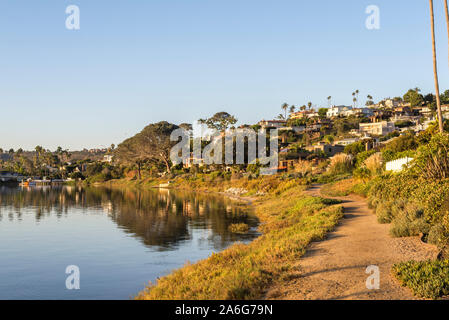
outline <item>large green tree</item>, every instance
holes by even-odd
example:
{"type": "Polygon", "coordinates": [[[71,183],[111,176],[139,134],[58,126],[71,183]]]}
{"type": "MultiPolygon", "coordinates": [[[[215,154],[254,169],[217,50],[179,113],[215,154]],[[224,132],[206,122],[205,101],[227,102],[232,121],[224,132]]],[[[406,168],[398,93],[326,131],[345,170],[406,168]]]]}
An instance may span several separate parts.
{"type": "Polygon", "coordinates": [[[141,132],[130,138],[124,141],[118,146],[114,152],[118,160],[126,164],[135,164],[138,169],[139,180],[141,177],[141,170],[142,166],[145,162],[162,163],[166,168],[167,172],[171,172],[170,152],[171,148],[177,143],[170,140],[170,136],[173,131],[179,128],[178,126],[164,121],[157,123],[151,124],[144,128],[141,132]]]}
{"type": "Polygon", "coordinates": [[[222,132],[226,131],[229,127],[237,123],[238,120],[233,116],[226,112],[219,112],[214,115],[210,118],[206,119],[201,119],[200,118],[199,123],[207,125],[208,128],[222,132]]]}
{"type": "Polygon", "coordinates": [[[420,90],[417,88],[413,89],[410,89],[403,97],[403,101],[404,101],[411,104],[412,107],[421,106],[424,101],[424,98],[422,94],[420,94],[420,90]]]}

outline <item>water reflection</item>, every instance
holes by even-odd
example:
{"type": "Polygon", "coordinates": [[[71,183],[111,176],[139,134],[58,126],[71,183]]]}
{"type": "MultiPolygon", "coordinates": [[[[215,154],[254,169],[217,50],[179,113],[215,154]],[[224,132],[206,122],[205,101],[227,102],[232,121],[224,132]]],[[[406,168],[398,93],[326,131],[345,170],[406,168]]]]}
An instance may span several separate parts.
{"type": "Polygon", "coordinates": [[[135,237],[147,246],[159,251],[172,250],[181,243],[192,239],[192,231],[197,230],[205,230],[206,236],[205,241],[216,250],[221,250],[232,242],[250,240],[256,236],[257,219],[247,212],[245,208],[221,197],[182,191],[162,190],[114,189],[99,187],[91,187],[87,188],[71,186],[57,187],[49,187],[13,188],[0,185],[0,219],[21,220],[23,214],[34,214],[36,222],[42,222],[47,217],[54,215],[60,220],[70,215],[70,208],[85,209],[85,214],[106,214],[125,232],[135,237]],[[232,234],[228,230],[229,224],[245,222],[252,228],[250,233],[243,235],[232,234]]]}

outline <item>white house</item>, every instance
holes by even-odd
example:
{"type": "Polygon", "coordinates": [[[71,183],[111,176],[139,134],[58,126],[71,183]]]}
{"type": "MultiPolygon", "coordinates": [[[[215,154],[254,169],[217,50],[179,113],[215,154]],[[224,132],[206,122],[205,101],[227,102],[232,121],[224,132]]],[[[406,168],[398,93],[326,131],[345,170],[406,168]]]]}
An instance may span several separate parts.
{"type": "Polygon", "coordinates": [[[347,138],[349,139],[345,139],[337,141],[333,144],[338,145],[346,146],[357,142],[361,140],[358,138],[347,138]]]}
{"type": "Polygon", "coordinates": [[[104,155],[103,160],[102,162],[111,163],[112,163],[113,159],[113,155],[104,155]]]}
{"type": "Polygon", "coordinates": [[[371,135],[375,135],[382,136],[395,131],[395,126],[393,122],[381,121],[383,122],[365,123],[360,123],[359,125],[359,129],[361,133],[365,133],[371,135]]]}
{"type": "Polygon", "coordinates": [[[352,110],[352,107],[348,106],[332,106],[332,107],[328,109],[326,116],[329,118],[340,116],[342,113],[343,112],[347,112],[350,110],[352,110]]]}

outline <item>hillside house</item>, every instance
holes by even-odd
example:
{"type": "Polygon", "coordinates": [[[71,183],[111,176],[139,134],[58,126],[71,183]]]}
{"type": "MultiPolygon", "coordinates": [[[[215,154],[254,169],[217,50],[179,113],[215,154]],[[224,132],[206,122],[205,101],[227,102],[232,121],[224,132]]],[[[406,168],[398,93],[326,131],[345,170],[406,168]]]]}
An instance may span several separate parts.
{"type": "Polygon", "coordinates": [[[383,121],[379,122],[367,123],[360,123],[359,125],[359,129],[360,133],[364,133],[370,135],[379,136],[383,136],[390,133],[394,132],[396,130],[395,126],[393,122],[383,121]]]}
{"type": "Polygon", "coordinates": [[[312,146],[306,147],[306,150],[313,153],[324,153],[329,156],[333,156],[344,151],[344,146],[340,145],[332,145],[324,142],[320,142],[317,144],[312,146]]]}

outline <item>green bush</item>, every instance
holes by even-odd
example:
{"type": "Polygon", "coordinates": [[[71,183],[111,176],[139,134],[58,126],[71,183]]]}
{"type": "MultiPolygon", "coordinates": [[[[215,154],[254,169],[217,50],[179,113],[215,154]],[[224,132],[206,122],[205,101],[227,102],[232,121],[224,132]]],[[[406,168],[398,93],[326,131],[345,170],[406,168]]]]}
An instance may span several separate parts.
{"type": "Polygon", "coordinates": [[[430,226],[423,217],[424,210],[415,204],[411,203],[407,203],[404,207],[396,207],[397,212],[393,215],[394,217],[390,231],[391,234],[396,237],[403,237],[416,236],[422,233],[426,234],[430,231],[430,226]]]}
{"type": "Polygon", "coordinates": [[[393,219],[391,202],[382,202],[376,206],[376,210],[375,210],[377,217],[378,222],[382,224],[387,224],[391,223],[393,219]]]}
{"type": "Polygon", "coordinates": [[[393,273],[401,283],[404,286],[408,287],[417,295],[424,298],[435,299],[448,295],[449,295],[449,260],[443,261],[426,261],[420,262],[412,261],[401,263],[394,265],[392,269],[393,273]]]}
{"type": "Polygon", "coordinates": [[[414,162],[413,169],[416,174],[428,180],[440,180],[449,178],[449,135],[445,133],[435,135],[428,144],[421,146],[418,150],[418,156],[414,162]]]}
{"type": "Polygon", "coordinates": [[[434,244],[440,247],[444,245],[448,240],[448,236],[449,236],[445,227],[442,223],[438,223],[433,226],[430,229],[427,240],[429,243],[434,244]]]}

